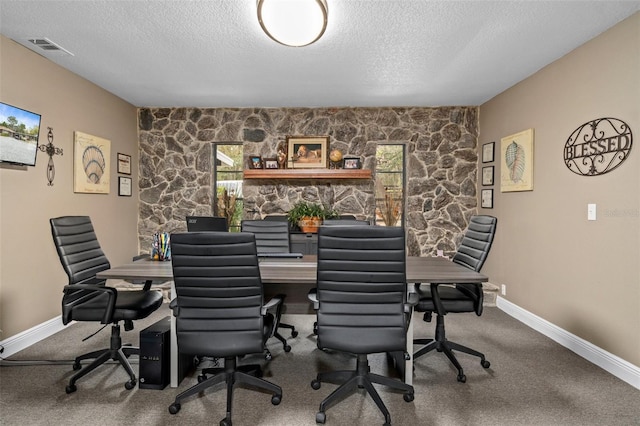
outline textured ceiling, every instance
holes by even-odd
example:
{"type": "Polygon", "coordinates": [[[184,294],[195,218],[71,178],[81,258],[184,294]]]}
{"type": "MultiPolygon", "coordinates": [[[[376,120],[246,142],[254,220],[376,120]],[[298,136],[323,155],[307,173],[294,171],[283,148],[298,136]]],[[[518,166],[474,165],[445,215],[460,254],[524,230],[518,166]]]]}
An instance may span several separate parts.
{"type": "Polygon", "coordinates": [[[480,105],[639,10],[640,1],[439,1],[417,0],[328,0],[329,22],[325,35],[315,44],[300,48],[285,47],[274,42],[263,33],[257,20],[255,0],[180,1],[176,0],[96,1],[0,1],[0,33],[33,50],[136,106],[265,107],[375,106],[427,106],[480,105]],[[31,45],[27,39],[46,37],[70,52],[73,56],[44,51],[31,45]]]}

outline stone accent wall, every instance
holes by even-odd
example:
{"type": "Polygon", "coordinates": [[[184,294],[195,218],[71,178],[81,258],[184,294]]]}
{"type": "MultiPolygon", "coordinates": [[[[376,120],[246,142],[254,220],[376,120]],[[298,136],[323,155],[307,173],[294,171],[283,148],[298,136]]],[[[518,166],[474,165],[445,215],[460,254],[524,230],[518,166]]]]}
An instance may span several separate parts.
{"type": "MultiPolygon", "coordinates": [[[[375,151],[378,143],[403,143],[407,148],[406,220],[408,253],[412,255],[430,255],[441,249],[447,256],[453,253],[471,215],[476,212],[478,111],[476,107],[344,108],[143,108],[139,110],[140,178],[139,249],[144,252],[149,250],[153,232],[186,231],[185,215],[211,215],[214,192],[212,170],[212,142],[243,142],[245,159],[252,155],[275,157],[277,144],[289,135],[329,135],[331,149],[340,149],[344,155],[360,156],[364,167],[375,171],[375,151]]],[[[365,180],[248,180],[244,182],[245,218],[258,218],[268,214],[285,214],[291,205],[301,199],[332,205],[344,214],[353,214],[362,219],[372,220],[375,209],[373,181],[365,180]]]]}

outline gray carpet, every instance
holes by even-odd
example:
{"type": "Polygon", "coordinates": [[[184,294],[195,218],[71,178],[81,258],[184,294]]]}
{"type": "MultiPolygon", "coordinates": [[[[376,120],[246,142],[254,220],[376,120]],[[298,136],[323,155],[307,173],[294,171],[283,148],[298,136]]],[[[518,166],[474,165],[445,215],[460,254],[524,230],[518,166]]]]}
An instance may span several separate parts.
{"type": "MultiPolygon", "coordinates": [[[[442,353],[431,353],[417,360],[414,379],[415,401],[407,404],[400,393],[377,387],[391,414],[394,425],[640,425],[640,391],[627,384],[531,329],[496,308],[486,308],[482,318],[471,314],[449,315],[446,322],[448,338],[484,352],[491,363],[490,369],[483,369],[476,358],[463,354],[457,356],[465,369],[467,383],[456,382],[456,372],[442,353]]],[[[185,378],[177,390],[168,387],[161,391],[136,388],[130,391],[123,388],[128,377],[121,367],[111,363],[98,369],[77,382],[78,391],[67,396],[64,389],[73,372],[70,365],[7,366],[0,368],[0,425],[188,425],[217,424],[225,415],[226,391],[220,387],[212,389],[183,403],[178,415],[169,415],[168,408],[177,393],[196,383],[196,372],[185,378]]],[[[317,371],[352,368],[355,363],[353,356],[317,350],[312,332],[313,315],[286,315],[284,321],[295,325],[300,332],[297,338],[289,340],[293,350],[286,354],[275,338],[268,342],[274,358],[269,364],[256,355],[242,361],[264,363],[265,378],[283,387],[283,399],[280,405],[272,406],[270,395],[241,387],[235,391],[233,419],[234,425],[314,425],[319,402],[337,386],[326,383],[317,391],[311,388],[310,383],[317,371]]],[[[11,360],[71,360],[75,355],[108,346],[109,327],[82,344],[81,339],[97,330],[96,324],[71,325],[59,333],[13,356],[11,360]]],[[[327,425],[381,425],[384,419],[371,399],[360,390],[327,411],[327,425]]],[[[165,305],[151,317],[136,323],[136,330],[123,334],[123,341],[137,344],[138,331],[170,313],[165,305]]],[[[385,355],[371,356],[372,371],[391,375],[385,355]]],[[[430,336],[435,325],[422,322],[420,314],[416,314],[416,336],[430,336]]]]}

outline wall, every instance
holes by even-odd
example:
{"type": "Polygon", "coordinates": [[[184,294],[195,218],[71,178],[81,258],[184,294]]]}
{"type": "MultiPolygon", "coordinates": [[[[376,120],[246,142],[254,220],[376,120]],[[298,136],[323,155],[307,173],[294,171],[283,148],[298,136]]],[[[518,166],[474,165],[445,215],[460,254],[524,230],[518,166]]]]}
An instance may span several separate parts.
{"type": "MultiPolygon", "coordinates": [[[[498,229],[494,246],[483,271],[490,276],[492,283],[507,285],[506,299],[522,308],[635,365],[640,366],[640,204],[640,76],[640,12],[629,18],[486,103],[480,106],[480,145],[494,140],[498,149],[502,137],[530,128],[535,130],[534,188],[532,192],[500,193],[497,184],[493,210],[480,209],[480,213],[495,214],[498,218],[498,229]],[[600,176],[582,177],[568,170],[563,161],[563,147],[569,136],[580,124],[602,117],[622,118],[630,127],[636,139],[629,158],[615,170],[600,176]],[[587,221],[587,203],[597,203],[597,221],[587,221]]],[[[496,161],[496,179],[499,183],[500,163],[496,161]]]]}
{"type": "Polygon", "coordinates": [[[68,282],[53,245],[48,218],[66,215],[90,215],[103,249],[113,265],[123,263],[137,253],[136,227],[138,196],[136,191],[138,155],[137,148],[137,113],[133,106],[5,37],[0,36],[0,101],[42,114],[40,142],[47,144],[47,127],[53,128],[55,146],[63,149],[63,155],[54,156],[55,172],[54,186],[48,186],[46,171],[48,156],[39,151],[35,167],[23,168],[5,165],[0,166],[0,319],[1,339],[5,339],[61,315],[60,306],[63,286],[68,282]],[[74,130],[111,140],[111,188],[109,195],[77,194],[73,192],[73,144],[74,130]],[[133,197],[118,197],[117,190],[116,156],[118,152],[132,155],[133,197]]]}
{"type": "MultiPolygon", "coordinates": [[[[144,108],[140,110],[140,248],[148,250],[153,232],[186,230],[185,216],[189,214],[211,214],[213,192],[211,171],[212,155],[211,142],[243,141],[245,156],[256,155],[275,157],[278,143],[288,135],[329,135],[331,149],[340,149],[344,154],[362,157],[364,168],[375,169],[376,143],[401,143],[407,146],[407,203],[406,220],[408,252],[412,255],[435,254],[436,248],[452,255],[462,232],[466,229],[469,216],[476,212],[477,130],[477,107],[407,108],[346,108],[258,108],[237,109],[163,108],[144,108]]],[[[243,188],[245,207],[244,217],[254,218],[270,214],[284,214],[297,200],[319,201],[335,207],[343,214],[355,214],[358,218],[372,219],[375,203],[372,181],[284,181],[246,181],[243,188]]]]}

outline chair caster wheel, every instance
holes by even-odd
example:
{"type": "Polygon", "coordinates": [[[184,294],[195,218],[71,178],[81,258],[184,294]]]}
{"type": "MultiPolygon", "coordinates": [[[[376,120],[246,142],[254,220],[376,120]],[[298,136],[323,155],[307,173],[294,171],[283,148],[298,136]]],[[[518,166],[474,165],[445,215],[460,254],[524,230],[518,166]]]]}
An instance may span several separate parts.
{"type": "Polygon", "coordinates": [[[326,414],[323,412],[318,412],[316,415],[316,423],[324,424],[326,420],[326,414]]]}
{"type": "Polygon", "coordinates": [[[268,353],[265,353],[265,360],[270,361],[272,358],[272,354],[270,352],[266,352],[268,353]]]}
{"type": "Polygon", "coordinates": [[[132,389],[136,386],[137,382],[137,380],[133,379],[135,380],[131,380],[125,383],[125,387],[127,390],[131,390],[132,389]]]}
{"type": "Polygon", "coordinates": [[[76,391],[77,389],[77,387],[75,385],[71,384],[67,386],[66,386],[65,390],[67,394],[70,394],[76,391]]]}
{"type": "Polygon", "coordinates": [[[294,330],[291,332],[291,336],[294,338],[297,337],[299,333],[297,332],[299,331],[294,330]]]}
{"type": "Polygon", "coordinates": [[[79,370],[81,369],[81,365],[80,362],[74,362],[72,369],[75,371],[79,370]]]}
{"type": "Polygon", "coordinates": [[[198,383],[201,383],[207,379],[207,376],[204,374],[200,374],[202,375],[198,375],[197,378],[198,383]]]}
{"type": "Polygon", "coordinates": [[[226,418],[222,420],[221,420],[219,424],[221,426],[232,426],[232,423],[230,419],[226,418]]]}
{"type": "Polygon", "coordinates": [[[181,409],[181,405],[178,403],[174,403],[169,406],[169,413],[172,414],[177,414],[180,410],[181,409]]]}
{"type": "Polygon", "coordinates": [[[414,394],[412,391],[411,393],[407,393],[403,395],[403,397],[404,401],[408,402],[412,402],[414,399],[414,394]]]}
{"type": "Polygon", "coordinates": [[[287,353],[291,351],[291,346],[289,345],[285,345],[284,347],[284,351],[287,353]]]}
{"type": "Polygon", "coordinates": [[[315,379],[311,381],[311,387],[315,390],[316,390],[320,389],[321,385],[321,382],[319,380],[315,379]]]}
{"type": "Polygon", "coordinates": [[[466,381],[466,376],[463,374],[461,374],[457,376],[457,381],[463,383],[467,382],[466,381]]]}
{"type": "Polygon", "coordinates": [[[279,395],[275,394],[277,395],[273,395],[271,399],[271,403],[274,405],[279,405],[281,401],[282,395],[279,395]]]}
{"type": "Polygon", "coordinates": [[[483,360],[485,361],[481,361],[481,366],[484,368],[489,368],[491,364],[490,363],[489,361],[483,360]]]}

